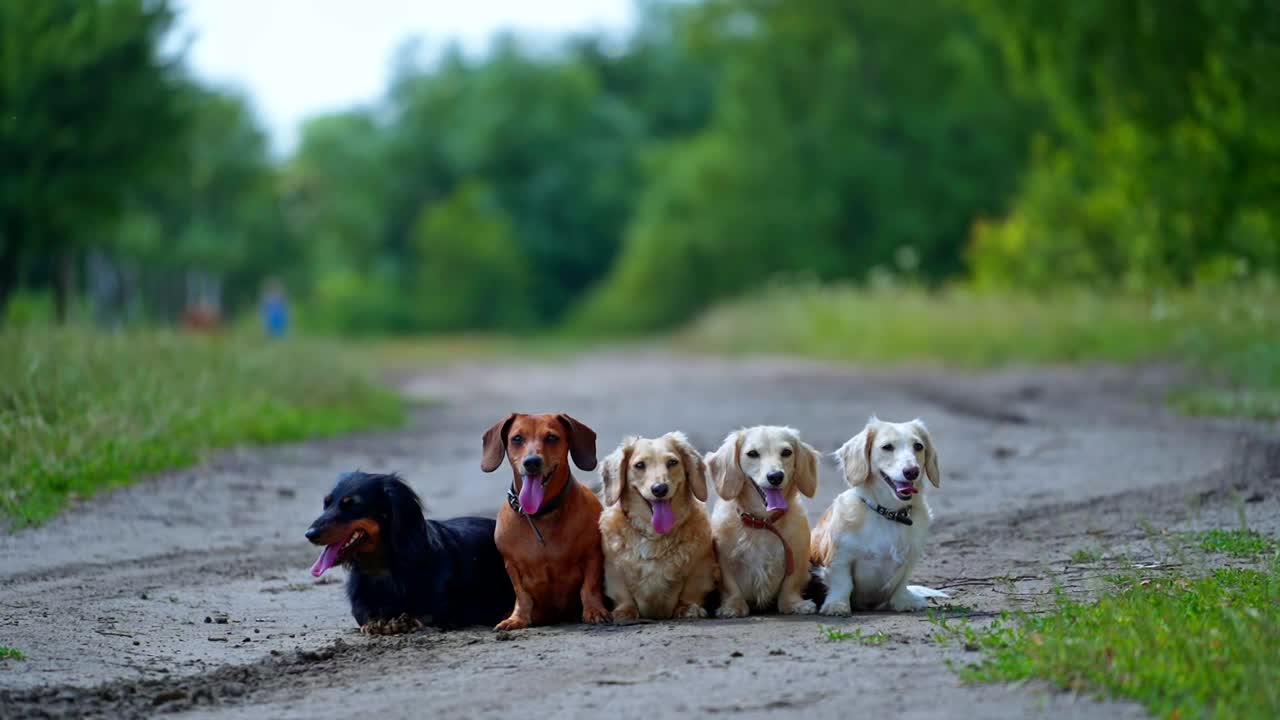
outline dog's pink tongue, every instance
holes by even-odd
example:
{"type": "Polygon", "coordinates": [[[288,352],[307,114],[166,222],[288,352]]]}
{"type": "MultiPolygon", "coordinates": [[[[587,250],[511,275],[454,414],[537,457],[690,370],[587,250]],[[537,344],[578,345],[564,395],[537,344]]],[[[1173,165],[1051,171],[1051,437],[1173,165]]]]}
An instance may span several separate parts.
{"type": "Polygon", "coordinates": [[[311,574],[316,577],[320,577],[328,570],[336,564],[340,549],[340,543],[337,543],[326,546],[311,568],[311,574]]]}
{"type": "Polygon", "coordinates": [[[898,494],[905,495],[911,495],[919,492],[917,488],[912,484],[908,482],[895,482],[895,490],[898,494]]]}
{"type": "Polygon", "coordinates": [[[652,526],[655,532],[659,534],[665,534],[669,532],[673,529],[675,522],[674,514],[669,500],[654,500],[652,504],[652,526]]]}
{"type": "Polygon", "coordinates": [[[540,509],[544,499],[544,488],[540,477],[524,475],[522,479],[522,485],[519,495],[519,499],[522,511],[527,514],[534,514],[540,509]]]}
{"type": "Polygon", "coordinates": [[[767,509],[770,513],[775,510],[786,510],[789,506],[784,494],[780,489],[774,488],[764,488],[767,509]]]}

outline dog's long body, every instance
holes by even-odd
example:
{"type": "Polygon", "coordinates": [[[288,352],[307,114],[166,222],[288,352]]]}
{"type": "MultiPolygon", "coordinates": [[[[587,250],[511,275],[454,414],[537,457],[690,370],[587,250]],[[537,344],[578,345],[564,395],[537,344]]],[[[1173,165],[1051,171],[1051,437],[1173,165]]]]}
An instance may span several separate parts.
{"type": "Polygon", "coordinates": [[[620,620],[707,616],[703,604],[720,579],[710,524],[703,502],[708,498],[705,462],[682,433],[669,433],[657,439],[629,438],[600,465],[605,509],[599,520],[605,557],[605,592],[614,602],[613,618],[620,620]]]}
{"type": "Polygon", "coordinates": [[[819,612],[829,615],[847,615],[854,609],[910,611],[924,609],[928,597],[945,597],[944,593],[907,583],[925,548],[932,513],[924,496],[921,469],[935,487],[941,483],[936,451],[925,427],[919,420],[906,423],[886,423],[873,418],[866,428],[840,448],[836,455],[850,488],[836,498],[814,528],[810,544],[815,573],[826,587],[826,597],[819,612]]]}
{"type": "Polygon", "coordinates": [[[346,588],[355,622],[366,632],[379,633],[407,630],[423,624],[446,628],[471,625],[491,625],[509,613],[515,600],[511,584],[493,540],[495,521],[486,518],[463,517],[442,521],[426,520],[418,496],[396,476],[354,472],[343,475],[326,500],[325,510],[307,532],[307,538],[326,547],[311,571],[318,576],[339,562],[349,570],[346,588]]]}
{"type": "Polygon", "coordinates": [[[801,441],[793,428],[760,426],[733,432],[707,462],[721,501],[712,513],[712,525],[722,576],[722,599],[717,614],[721,617],[741,617],[752,611],[776,610],[789,614],[813,614],[816,605],[801,596],[809,578],[808,567],[810,533],[808,520],[798,494],[812,497],[816,491],[818,452],[801,441]]]}
{"type": "Polygon", "coordinates": [[[512,489],[507,502],[500,507],[494,536],[513,586],[517,602],[509,615],[496,629],[511,630],[566,621],[606,622],[610,616],[603,602],[603,558],[599,526],[601,504],[594,494],[574,478],[569,469],[570,458],[582,471],[596,468],[596,435],[590,428],[565,414],[537,415],[513,414],[488,429],[483,438],[482,470],[492,473],[507,460],[513,471],[512,489]]]}

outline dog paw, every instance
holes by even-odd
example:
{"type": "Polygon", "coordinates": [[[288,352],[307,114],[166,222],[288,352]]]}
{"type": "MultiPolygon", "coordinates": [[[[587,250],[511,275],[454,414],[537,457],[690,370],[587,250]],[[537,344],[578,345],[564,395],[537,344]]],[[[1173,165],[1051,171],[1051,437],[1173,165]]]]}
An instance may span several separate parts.
{"type": "Polygon", "coordinates": [[[848,602],[842,601],[834,602],[828,601],[823,604],[819,610],[820,614],[828,616],[849,616],[851,613],[851,607],[848,602]]]}
{"type": "Polygon", "coordinates": [[[816,604],[810,600],[802,600],[792,604],[788,607],[782,609],[783,614],[806,615],[814,614],[817,610],[816,604]]]}
{"type": "Polygon", "coordinates": [[[360,628],[362,633],[370,635],[392,635],[412,633],[423,629],[427,626],[421,619],[406,614],[393,618],[383,618],[371,620],[360,628]]]}
{"type": "Polygon", "coordinates": [[[702,605],[695,603],[691,603],[675,610],[675,617],[680,618],[688,618],[693,619],[702,618],[706,618],[708,614],[706,610],[702,605]]]}
{"type": "Polygon", "coordinates": [[[514,615],[499,623],[494,629],[496,631],[506,631],[524,629],[530,627],[530,621],[525,618],[514,616],[514,615]]]}
{"type": "Polygon", "coordinates": [[[638,609],[634,606],[622,606],[615,609],[612,614],[612,618],[615,623],[622,623],[635,621],[640,619],[638,609]]]}
{"type": "Polygon", "coordinates": [[[722,618],[732,618],[747,617],[749,613],[748,606],[744,600],[739,598],[731,601],[727,600],[722,603],[716,612],[717,617],[722,618]]]}
{"type": "Polygon", "coordinates": [[[601,606],[584,609],[582,616],[582,622],[589,624],[604,624],[610,622],[611,614],[601,606]]]}

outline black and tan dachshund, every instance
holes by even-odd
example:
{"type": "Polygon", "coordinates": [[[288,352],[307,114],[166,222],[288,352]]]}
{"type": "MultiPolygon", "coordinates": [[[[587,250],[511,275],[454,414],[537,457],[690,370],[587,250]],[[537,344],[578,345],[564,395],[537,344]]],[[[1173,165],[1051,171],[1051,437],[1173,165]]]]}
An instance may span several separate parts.
{"type": "Polygon", "coordinates": [[[495,520],[476,517],[463,517],[442,521],[426,520],[418,495],[394,474],[372,474],[357,472],[342,474],[332,492],[324,498],[324,511],[306,532],[306,539],[325,548],[310,571],[317,577],[339,563],[348,569],[347,591],[354,617],[363,633],[386,634],[410,631],[428,625],[445,628],[473,625],[494,625],[510,613],[514,603],[513,587],[494,541],[495,520]]]}

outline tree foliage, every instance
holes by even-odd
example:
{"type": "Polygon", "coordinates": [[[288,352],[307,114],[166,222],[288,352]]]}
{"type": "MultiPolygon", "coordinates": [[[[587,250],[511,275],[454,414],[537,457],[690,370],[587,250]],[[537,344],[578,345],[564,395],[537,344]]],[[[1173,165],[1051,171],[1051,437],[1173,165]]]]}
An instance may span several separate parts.
{"type": "Polygon", "coordinates": [[[723,76],[711,125],[697,137],[666,152],[629,231],[626,247],[612,276],[578,318],[583,327],[599,330],[654,327],[682,319],[708,302],[727,295],[758,292],[778,277],[861,280],[874,266],[918,268],[926,277],[945,278],[962,270],[961,244],[975,215],[1000,212],[1021,168],[1027,127],[1025,109],[1002,94],[1002,68],[990,45],[960,8],[946,4],[881,0],[848,3],[835,0],[796,0],[792,2],[708,2],[691,21],[691,40],[703,53],[723,59],[723,76]]]}
{"type": "Polygon", "coordinates": [[[892,271],[926,282],[1042,287],[1103,282],[1140,290],[1280,270],[1280,16],[1271,0],[1088,0],[1058,5],[1018,0],[656,0],[640,3],[639,22],[627,35],[583,34],[546,44],[507,34],[478,56],[409,42],[396,57],[386,94],[370,105],[312,118],[288,158],[274,157],[249,103],[235,94],[195,85],[159,49],[173,14],[164,0],[0,2],[0,303],[15,284],[70,287],[67,270],[84,248],[105,249],[170,279],[191,271],[220,278],[229,312],[248,305],[264,277],[282,276],[307,325],[340,332],[409,332],[572,327],[597,333],[667,327],[724,298],[761,292],[779,280],[860,282],[892,271]]]}
{"type": "Polygon", "coordinates": [[[1043,286],[1064,283],[1118,282],[1136,289],[1280,269],[1280,73],[1280,14],[1270,0],[1191,0],[1171,4],[1154,0],[1095,0],[1053,5],[975,0],[973,11],[1000,46],[1015,73],[1011,91],[1043,104],[1049,122],[1039,137],[1029,173],[1014,198],[1014,209],[1005,219],[978,225],[970,255],[980,283],[1043,286]]]}
{"type": "Polygon", "coordinates": [[[46,0],[34,1],[0,2],[0,176],[0,309],[16,285],[21,270],[31,263],[62,258],[59,276],[60,299],[69,291],[71,253],[116,218],[133,188],[175,171],[174,154],[186,124],[181,101],[184,81],[177,65],[160,53],[160,44],[174,17],[166,0],[46,0]]]}

